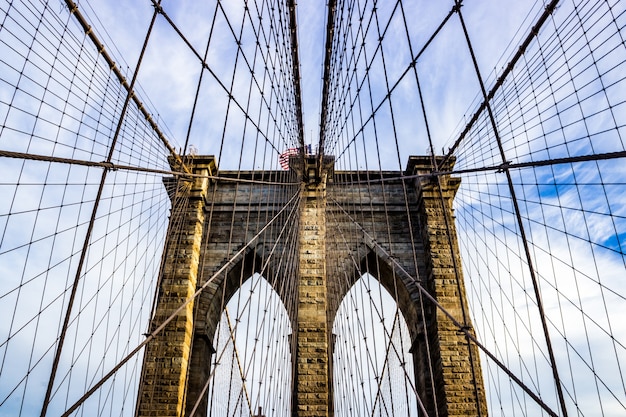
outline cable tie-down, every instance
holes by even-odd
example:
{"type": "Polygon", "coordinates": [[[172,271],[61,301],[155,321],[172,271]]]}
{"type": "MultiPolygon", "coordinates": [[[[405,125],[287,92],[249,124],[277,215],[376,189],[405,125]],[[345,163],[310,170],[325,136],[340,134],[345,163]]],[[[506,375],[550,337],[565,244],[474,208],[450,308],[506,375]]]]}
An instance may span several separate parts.
{"type": "Polygon", "coordinates": [[[499,165],[499,169],[495,172],[498,173],[502,173],[510,167],[511,163],[510,161],[507,161],[499,165]]]}

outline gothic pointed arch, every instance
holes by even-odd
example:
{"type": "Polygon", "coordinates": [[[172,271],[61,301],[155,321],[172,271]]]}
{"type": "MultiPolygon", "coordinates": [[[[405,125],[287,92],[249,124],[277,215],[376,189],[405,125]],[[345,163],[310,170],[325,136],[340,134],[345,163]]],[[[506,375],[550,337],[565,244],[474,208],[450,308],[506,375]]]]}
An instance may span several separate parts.
{"type": "Polygon", "coordinates": [[[408,325],[410,322],[401,310],[397,298],[381,280],[368,272],[361,272],[340,303],[333,324],[333,374],[334,408],[336,416],[354,415],[355,411],[358,415],[389,415],[391,409],[395,410],[395,414],[406,415],[417,415],[419,408],[415,388],[413,357],[411,350],[412,338],[408,325]],[[359,372],[353,372],[358,366],[359,372]]]}
{"type": "MultiPolygon", "coordinates": [[[[281,278],[281,265],[273,263],[270,250],[263,243],[246,249],[240,257],[224,261],[221,265],[213,265],[206,262],[202,267],[202,276],[201,281],[211,278],[211,282],[199,296],[195,309],[195,327],[190,366],[189,386],[187,392],[186,408],[189,413],[199,401],[195,416],[204,416],[209,405],[209,393],[206,386],[213,379],[211,357],[215,354],[220,354],[220,346],[216,344],[219,333],[223,338],[225,321],[224,316],[225,308],[238,293],[242,291],[253,278],[258,277],[277,297],[289,321],[289,325],[292,329],[294,321],[292,310],[288,308],[290,300],[294,297],[290,292],[294,290],[287,285],[285,280],[281,278]],[[215,274],[214,270],[218,270],[227,265],[221,273],[215,274]]],[[[289,342],[288,348],[292,349],[289,342]]]]}

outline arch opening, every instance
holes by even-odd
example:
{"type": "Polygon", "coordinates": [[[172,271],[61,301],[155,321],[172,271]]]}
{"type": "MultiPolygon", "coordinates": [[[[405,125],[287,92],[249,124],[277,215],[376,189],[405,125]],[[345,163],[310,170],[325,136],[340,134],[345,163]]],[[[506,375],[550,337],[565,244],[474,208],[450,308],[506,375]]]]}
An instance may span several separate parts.
{"type": "Polygon", "coordinates": [[[254,272],[230,298],[223,310],[213,338],[214,352],[211,356],[211,376],[208,388],[208,415],[215,416],[250,415],[263,414],[275,416],[289,416],[291,411],[292,371],[291,335],[292,328],[288,312],[278,294],[262,275],[254,272]]]}
{"type": "Polygon", "coordinates": [[[411,337],[406,320],[397,303],[385,287],[372,275],[365,273],[354,283],[341,302],[333,323],[333,371],[334,411],[336,416],[363,415],[389,416],[396,415],[418,415],[418,404],[415,386],[415,376],[411,346],[411,337]]]}

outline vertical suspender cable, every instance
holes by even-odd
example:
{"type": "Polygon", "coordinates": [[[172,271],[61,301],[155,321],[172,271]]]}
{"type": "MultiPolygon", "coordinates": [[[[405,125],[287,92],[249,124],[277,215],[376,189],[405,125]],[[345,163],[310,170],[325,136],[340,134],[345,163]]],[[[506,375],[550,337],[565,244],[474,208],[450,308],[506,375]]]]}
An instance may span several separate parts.
{"type": "Polygon", "coordinates": [[[295,0],[288,0],[289,18],[289,25],[291,44],[292,70],[292,76],[295,99],[296,120],[298,125],[298,140],[301,150],[301,156],[304,157],[305,152],[303,119],[300,76],[300,67],[298,47],[297,27],[296,4],[295,0]]]}

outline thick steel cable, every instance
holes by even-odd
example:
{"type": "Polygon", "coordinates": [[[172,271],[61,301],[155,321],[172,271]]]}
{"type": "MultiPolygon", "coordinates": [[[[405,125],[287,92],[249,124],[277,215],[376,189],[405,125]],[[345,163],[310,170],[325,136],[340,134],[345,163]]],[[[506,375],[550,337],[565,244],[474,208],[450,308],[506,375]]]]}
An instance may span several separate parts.
{"type": "Polygon", "coordinates": [[[527,49],[535,39],[542,27],[547,21],[557,7],[560,0],[552,0],[545,8],[543,13],[540,17],[518,49],[515,55],[507,65],[505,69],[489,92],[485,94],[485,98],[462,132],[450,148],[443,162],[444,165],[469,132],[480,115],[484,112],[489,101],[496,93],[502,85],[508,78],[508,76],[515,67],[517,63],[524,55],[527,49]]]}
{"type": "MultiPolygon", "coordinates": [[[[359,22],[363,22],[363,14],[365,11],[365,9],[361,10],[350,9],[351,5],[346,11],[345,7],[345,3],[341,3],[341,5],[337,11],[337,21],[344,21],[344,16],[343,18],[344,13],[356,13],[361,17],[359,22]]],[[[351,30],[343,32],[343,27],[339,26],[335,31],[340,37],[343,33],[343,43],[345,44],[347,41],[347,36],[351,34],[351,30]]],[[[347,49],[341,46],[341,40],[337,40],[334,47],[336,51],[344,51],[347,49]]],[[[366,21],[367,27],[369,28],[371,24],[373,18],[375,14],[373,12],[366,21]]],[[[362,32],[366,32],[369,30],[363,28],[363,23],[359,23],[357,31],[362,32]]],[[[331,109],[335,111],[337,110],[334,106],[337,104],[337,99],[333,100],[331,109]]],[[[339,80],[340,75],[336,70],[333,74],[333,77],[337,77],[339,80]]],[[[367,52],[361,49],[359,53],[364,53],[365,58],[367,62],[367,52]]],[[[368,81],[369,84],[369,78],[367,73],[364,78],[364,81],[368,81]]],[[[329,84],[335,84],[335,82],[331,80],[325,82],[329,84]]],[[[348,89],[344,94],[351,94],[351,91],[348,89]]],[[[389,224],[387,224],[387,236],[389,233],[389,224]]],[[[333,61],[333,66],[336,65],[336,61],[337,57],[335,57],[335,61],[333,61]]],[[[369,349],[366,349],[368,354],[368,359],[370,358],[369,353],[369,349]]],[[[373,368],[373,371],[377,374],[378,370],[373,368]]],[[[325,124],[330,125],[333,123],[329,121],[325,124]]],[[[378,285],[379,293],[382,289],[378,285]]],[[[333,90],[335,95],[337,90],[333,90]]],[[[375,352],[374,351],[374,356],[377,356],[375,352]]],[[[376,347],[374,344],[373,348],[375,349],[376,347]]],[[[331,133],[328,133],[329,137],[331,133]]],[[[379,379],[382,376],[378,376],[379,379]]],[[[383,382],[380,379],[379,382],[383,382]]],[[[373,413],[374,408],[372,408],[373,413]]],[[[371,102],[371,95],[370,100],[371,102]]],[[[397,293],[396,298],[397,300],[397,293]]],[[[327,131],[330,132],[330,130],[327,131]]],[[[383,193],[384,196],[384,190],[383,193]]],[[[389,238],[386,239],[389,240],[389,238]]],[[[370,394],[373,395],[373,393],[370,394]]],[[[328,100],[331,98],[327,99],[328,100]]],[[[379,165],[380,167],[380,162],[379,165]]],[[[385,205],[386,207],[386,202],[385,205]]]]}
{"type": "MultiPolygon", "coordinates": [[[[456,7],[455,5],[448,13],[430,37],[415,55],[412,60],[398,79],[389,90],[393,93],[404,78],[416,64],[419,59],[428,48],[437,36],[446,25],[455,12],[456,7]]],[[[338,152],[337,159],[341,158],[352,144],[356,141],[359,136],[363,134],[366,126],[374,119],[376,114],[389,98],[390,94],[384,97],[364,120],[358,130],[352,134],[352,137],[342,150],[338,152]]],[[[361,90],[364,79],[360,83],[358,90],[361,90]]],[[[350,112],[355,103],[353,101],[350,106],[350,112]]],[[[367,66],[371,65],[370,61],[367,66]]]]}
{"type": "MultiPolygon", "coordinates": [[[[523,162],[518,166],[514,163],[504,162],[499,165],[490,163],[486,164],[481,164],[480,161],[481,156],[477,154],[475,149],[472,149],[467,152],[473,151],[475,156],[474,162],[478,165],[462,165],[462,168],[455,172],[471,173],[476,172],[496,171],[505,169],[512,170],[516,168],[521,167],[525,164],[529,167],[550,166],[554,166],[560,164],[565,164],[577,161],[581,161],[606,160],[625,157],[624,155],[620,155],[620,152],[614,153],[607,153],[599,155],[589,155],[580,157],[578,156],[567,156],[562,158],[537,161],[523,162]]],[[[619,254],[619,245],[616,249],[612,243],[605,243],[584,235],[584,233],[578,233],[568,228],[567,225],[561,231],[557,225],[545,225],[547,229],[557,231],[564,233],[567,238],[578,239],[585,242],[589,242],[590,245],[597,245],[593,248],[600,248],[614,251],[619,254]]],[[[507,112],[507,100],[512,97],[515,97],[511,89],[507,89],[507,85],[506,82],[492,101],[494,107],[493,112],[495,117],[499,119],[501,115],[509,114],[513,121],[517,114],[507,112]],[[501,100],[505,100],[503,105],[501,100]]],[[[608,216],[615,221],[620,217],[610,211],[611,206],[610,196],[606,196],[607,201],[606,205],[609,211],[606,213],[602,213],[602,209],[598,209],[594,211],[591,211],[583,207],[578,209],[575,204],[568,205],[564,203],[560,203],[561,213],[561,217],[566,215],[566,210],[576,210],[581,213],[597,214],[601,214],[608,216]]],[[[538,197],[530,193],[526,195],[519,194],[517,198],[521,206],[522,205],[526,204],[528,210],[528,205],[537,204],[541,205],[542,210],[543,209],[556,206],[549,201],[542,201],[541,194],[538,197]]],[[[491,205],[488,207],[497,208],[498,203],[497,199],[503,197],[496,191],[488,191],[480,194],[487,197],[493,197],[493,200],[484,203],[491,205]]],[[[534,179],[534,184],[530,178],[522,178],[519,180],[513,179],[517,188],[519,182],[522,186],[531,185],[536,186],[541,185],[541,180],[534,179]]],[[[518,150],[519,149],[514,143],[508,144],[505,137],[503,137],[503,146],[508,146],[517,151],[516,155],[519,157],[530,157],[534,160],[532,151],[525,155],[518,150]]],[[[560,262],[567,263],[566,254],[560,256],[557,254],[552,254],[552,262],[560,262]]],[[[577,184],[581,181],[576,179],[576,184],[571,185],[576,188],[579,194],[586,191],[583,186],[587,184],[577,184]]],[[[533,245],[532,251],[539,252],[547,249],[545,247],[537,246],[535,242],[531,242],[533,245]]],[[[586,323],[593,323],[593,317],[588,310],[585,317],[586,323]]],[[[525,219],[525,221],[529,221],[535,224],[541,225],[542,219],[525,219]]],[[[332,106],[333,114],[340,114],[335,112],[335,109],[341,108],[334,99],[332,106]]],[[[346,78],[342,76],[336,76],[332,79],[337,81],[341,84],[346,78]]],[[[372,184],[379,181],[383,182],[388,179],[384,178],[379,180],[374,179],[364,181],[372,184]]],[[[345,184],[353,180],[352,179],[344,180],[343,179],[335,183],[334,185],[345,184]]],[[[605,286],[602,281],[604,280],[600,276],[598,284],[601,288],[611,288],[605,286]]],[[[100,166],[103,168],[115,169],[118,165],[113,166],[95,165],[86,165],[91,166],[100,166]]],[[[522,100],[529,97],[526,93],[520,92],[519,99],[522,100]]],[[[610,322],[609,324],[609,328],[603,328],[605,334],[611,335],[612,331],[610,329],[610,322]]],[[[563,290],[558,288],[555,286],[555,291],[561,296],[563,296],[563,290]]],[[[565,340],[565,344],[569,346],[575,346],[569,340],[565,340]]],[[[241,181],[238,179],[233,179],[239,182],[244,183],[248,180],[241,177],[241,181]]],[[[352,92],[349,91],[342,93],[347,98],[352,92]]],[[[568,184],[560,181],[557,186],[565,186],[568,184]]],[[[577,268],[573,264],[572,267],[577,272],[584,272],[577,268]]],[[[484,218],[489,220],[489,213],[485,212],[482,216],[488,216],[484,218]]],[[[437,172],[432,175],[438,176],[446,174],[439,172],[437,172]]],[[[561,32],[565,35],[571,33],[575,34],[576,32],[572,30],[571,32],[561,32]]],[[[613,227],[616,233],[618,232],[619,224],[613,227]]],[[[616,107],[611,107],[611,111],[617,111],[619,107],[615,106],[616,107]]],[[[520,84],[515,84],[523,88],[522,82],[524,81],[520,78],[520,84]]],[[[561,129],[566,128],[567,124],[561,123],[561,129]]],[[[542,71],[534,67],[529,70],[536,71],[542,71]]],[[[343,115],[347,114],[347,109],[345,107],[342,114],[343,115]]],[[[345,135],[339,139],[345,143],[345,135]]],[[[575,298],[571,298],[567,300],[575,303],[575,298]]],[[[523,59],[531,58],[527,53],[523,59]]],[[[343,160],[339,163],[346,163],[351,164],[351,161],[346,162],[343,160]]],[[[349,123],[347,116],[343,123],[349,123]]],[[[350,112],[351,116],[352,117],[356,111],[356,110],[350,112]]],[[[562,333],[561,336],[565,338],[567,333],[562,333]]],[[[587,117],[591,117],[586,115],[583,122],[587,121],[587,117]]],[[[332,124],[331,128],[335,129],[336,124],[332,124]]],[[[345,13],[352,13],[347,8],[345,13]]],[[[579,354],[574,347],[572,351],[579,354]]],[[[539,277],[544,281],[547,277],[539,277]]],[[[352,154],[352,151],[351,151],[344,156],[352,154]]],[[[266,128],[259,123],[262,129],[266,128]]],[[[531,241],[533,240],[534,236],[530,236],[531,241]]],[[[550,321],[551,325],[556,325],[551,321],[550,321]]],[[[259,82],[260,86],[265,84],[259,82]]],[[[468,159],[463,162],[467,164],[468,159]]],[[[382,112],[378,114],[380,118],[382,112]]],[[[558,113],[554,118],[558,118],[558,113]]],[[[225,179],[222,181],[227,181],[230,179],[225,179]]],[[[465,193],[462,189],[460,193],[465,193]]],[[[538,256],[536,252],[533,256],[538,256]]],[[[586,279],[591,279],[591,277],[586,277],[586,279]]],[[[621,127],[617,126],[615,127],[619,129],[621,127]]],[[[614,102],[609,105],[613,106],[614,102]]],[[[347,43],[343,43],[340,45],[344,45],[347,43]]],[[[125,148],[123,152],[127,152],[125,148]]],[[[355,153],[356,160],[358,158],[355,153]]],[[[397,178],[401,178],[400,174],[397,178]]],[[[504,211],[508,213],[508,209],[504,211]]],[[[502,256],[501,252],[498,256],[502,256]]],[[[514,233],[515,231],[508,230],[514,233]]],[[[501,243],[506,244],[506,241],[501,243]]],[[[562,329],[557,331],[562,332],[562,329]]],[[[153,171],[156,173],[157,169],[153,171]]],[[[572,255],[570,251],[570,258],[572,255]]],[[[367,165],[367,160],[365,160],[365,161],[367,165]]],[[[606,185],[610,185],[607,182],[606,185]]],[[[471,217],[473,214],[469,214],[471,217]]],[[[585,314],[583,310],[582,314],[585,314]]],[[[602,182],[605,183],[604,179],[602,182]]],[[[603,184],[604,189],[605,184],[603,184]]]]}
{"type": "MultiPolygon", "coordinates": [[[[372,123],[376,123],[375,119],[372,118],[372,123]]],[[[364,80],[368,79],[367,78],[367,73],[364,77],[364,80]]],[[[383,102],[387,99],[389,99],[389,96],[387,96],[383,102]]],[[[371,87],[370,89],[370,95],[371,93],[371,87]]],[[[375,127],[374,130],[376,131],[375,127]]],[[[360,125],[363,126],[363,124],[360,125]]],[[[361,21],[363,20],[362,18],[361,21]]],[[[432,150],[432,145],[431,148],[432,150]]],[[[367,62],[369,62],[368,60],[367,62]]],[[[380,36],[379,37],[380,39],[380,36]]],[[[389,94],[389,91],[388,92],[389,94]]]]}
{"type": "Polygon", "coordinates": [[[289,28],[291,40],[291,48],[292,58],[291,62],[294,92],[296,118],[298,129],[298,143],[300,144],[302,160],[304,157],[304,150],[305,146],[304,139],[304,128],[303,121],[302,100],[299,53],[298,40],[298,34],[296,10],[296,4],[295,0],[288,0],[287,4],[289,12],[289,28]]]}
{"type": "MultiPolygon", "coordinates": [[[[189,121],[186,134],[185,141],[182,152],[182,158],[187,154],[189,145],[189,141],[196,111],[202,85],[204,72],[202,68],[198,77],[196,92],[195,93],[193,105],[189,117],[189,121]]],[[[202,61],[206,62],[208,58],[209,49],[211,45],[211,41],[213,36],[215,25],[218,10],[216,5],[211,22],[210,32],[207,41],[205,50],[202,61]]]]}
{"type": "MultiPolygon", "coordinates": [[[[603,247],[609,248],[610,244],[606,246],[602,246],[603,242],[593,238],[584,236],[584,232],[582,232],[583,234],[577,233],[571,227],[571,222],[565,221],[566,224],[564,226],[560,226],[557,224],[553,224],[543,225],[537,221],[537,219],[533,216],[529,214],[530,219],[524,220],[530,222],[529,227],[531,227],[535,230],[539,231],[539,234],[544,233],[548,233],[553,234],[550,232],[554,231],[557,232],[561,227],[565,227],[565,229],[562,229],[560,233],[564,233],[563,239],[565,239],[569,242],[576,244],[576,242],[571,240],[571,238],[577,239],[581,239],[581,241],[587,242],[594,247],[589,247],[589,249],[596,251],[596,249],[603,247]],[[546,232],[541,232],[540,228],[535,229],[535,224],[541,228],[545,228],[546,232]],[[599,244],[601,246],[595,246],[599,244]],[[570,223],[569,225],[566,223],[570,223]]],[[[579,208],[575,207],[580,204],[568,204],[564,202],[560,203],[563,207],[559,211],[561,216],[566,216],[571,218],[573,216],[569,216],[566,211],[569,210],[581,210],[583,213],[590,208],[584,206],[586,206],[595,199],[589,199],[589,194],[585,200],[585,204],[579,208]]],[[[531,190],[531,195],[533,192],[531,186],[538,187],[542,187],[541,183],[545,183],[545,181],[539,181],[540,184],[533,185],[531,180],[529,179],[529,175],[525,174],[524,173],[524,177],[519,177],[519,179],[516,179],[516,187],[521,186],[525,188],[521,191],[527,190],[531,190]]],[[[568,262],[567,260],[559,261],[556,260],[560,257],[567,257],[567,252],[559,256],[558,252],[556,253],[554,252],[549,255],[552,257],[553,262],[563,262],[562,266],[563,265],[569,265],[577,274],[580,269],[580,266],[576,265],[578,262],[578,260],[571,260],[568,262]]],[[[550,209],[551,204],[550,203],[550,196],[546,194],[544,190],[537,197],[533,198],[527,197],[538,202],[535,204],[542,204],[541,208],[546,208],[550,209]]],[[[581,193],[585,193],[585,188],[582,187],[586,184],[583,183],[578,186],[572,183],[572,186],[576,187],[578,191],[574,190],[574,194],[569,193],[571,197],[579,198],[585,194],[580,194],[581,193]],[[576,197],[576,192],[580,195],[576,197]]],[[[538,251],[545,251],[545,245],[539,245],[537,246],[538,242],[534,241],[533,244],[534,245],[533,250],[535,251],[534,256],[540,256],[543,254],[538,251]]],[[[588,164],[584,165],[575,166],[571,167],[573,174],[577,176],[580,171],[581,175],[583,167],[592,167],[588,164]]],[[[565,347],[570,346],[574,341],[571,337],[567,337],[566,334],[562,334],[561,337],[567,338],[567,340],[563,340],[565,347]]],[[[563,187],[567,187],[567,181],[564,183],[563,179],[557,179],[554,186],[559,188],[563,187]]],[[[542,277],[540,278],[546,282],[550,283],[550,281],[554,281],[555,277],[552,280],[548,271],[546,271],[547,275],[540,276],[542,277]]],[[[598,210],[602,211],[607,210],[606,215],[610,215],[610,206],[604,205],[605,209],[601,208],[598,210]]],[[[606,281],[605,273],[600,273],[598,280],[602,281],[606,281]]],[[[518,196],[518,200],[520,201],[520,204],[524,204],[524,200],[528,201],[524,196],[518,196]]],[[[611,172],[609,171],[605,171],[608,166],[609,165],[603,164],[601,170],[602,168],[602,176],[606,172],[611,172]]],[[[566,195],[565,193],[558,192],[556,197],[559,198],[566,195]]],[[[570,48],[577,52],[581,44],[582,43],[576,43],[576,49],[570,48]]],[[[589,33],[596,33],[600,29],[595,29],[591,30],[587,29],[585,30],[589,30],[589,33]]],[[[574,142],[570,142],[569,138],[568,136],[565,146],[568,146],[568,142],[575,146],[574,142]]],[[[602,188],[596,188],[600,194],[603,193],[602,189],[606,189],[603,185],[602,188]]],[[[571,65],[576,65],[577,59],[569,61],[571,65]]],[[[567,74],[563,71],[558,72],[559,77],[563,78],[563,74],[567,74]]],[[[581,216],[581,221],[585,221],[583,218],[589,219],[591,218],[584,214],[584,218],[581,216]]],[[[575,33],[568,29],[568,32],[559,31],[559,33],[575,33]]],[[[560,168],[558,172],[567,172],[567,170],[560,168]]],[[[536,72],[541,70],[534,67],[532,70],[536,72]]],[[[593,22],[599,18],[595,17],[589,21],[593,22]]],[[[619,247],[615,248],[610,249],[614,251],[617,249],[618,254],[619,252],[619,247]]],[[[575,381],[572,380],[571,384],[575,387],[576,385],[575,381]]],[[[541,99],[545,100],[546,95],[542,95],[541,99]]],[[[606,378],[604,378],[600,375],[598,375],[598,378],[603,378],[606,382],[606,378]]],[[[551,238],[550,241],[558,243],[558,241],[556,241],[551,238]]],[[[498,120],[501,124],[507,121],[498,120]]],[[[610,219],[618,220],[611,215],[610,219]]],[[[536,239],[536,236],[530,236],[531,239],[536,239]]],[[[578,69],[574,69],[576,73],[581,71],[578,69]]],[[[546,170],[543,174],[547,174],[550,170],[546,170]]],[[[600,263],[596,264],[596,268],[600,267],[600,263]]],[[[614,389],[613,387],[613,393],[620,391],[614,389]]],[[[563,292],[565,288],[564,286],[559,293],[563,292]]],[[[587,309],[587,313],[589,313],[593,310],[587,309]]],[[[590,190],[593,188],[587,187],[586,190],[590,190]]],[[[572,295],[572,302],[574,299],[575,295],[572,295]]],[[[546,116],[546,117],[550,116],[548,111],[546,116]]],[[[557,112],[555,118],[559,117],[557,112]]],[[[576,215],[576,213],[569,211],[574,215],[576,215]]],[[[587,66],[588,61],[583,65],[587,66]]],[[[605,62],[604,68],[608,68],[607,67],[605,62]]],[[[573,24],[569,24],[570,29],[573,24]]],[[[558,210],[557,206],[552,206],[554,207],[558,210]]],[[[520,78],[524,77],[524,75],[521,75],[520,78]]],[[[492,203],[497,204],[497,202],[495,201],[492,203]]],[[[584,124],[584,120],[580,122],[584,124]]],[[[595,157],[591,156],[591,157],[592,160],[595,157]]],[[[546,50],[551,50],[546,47],[546,50]]],[[[546,71],[550,72],[547,69],[543,71],[546,71]]],[[[554,79],[549,80],[554,82],[554,79]]],[[[500,105],[501,110],[503,105],[500,105]]],[[[563,107],[559,106],[560,110],[563,107]]],[[[536,172],[541,173],[541,170],[536,172]]],[[[564,330],[559,330],[560,333],[564,330]]],[[[542,77],[541,80],[546,79],[542,77]]],[[[588,6],[587,9],[591,9],[588,6]]],[[[606,13],[603,10],[602,13],[606,13]]],[[[564,46],[565,49],[568,46],[564,46]]],[[[559,132],[556,129],[555,132],[559,132]]],[[[590,140],[594,140],[591,137],[590,140]]],[[[595,143],[601,143],[593,141],[595,143]]],[[[485,210],[489,210],[487,207],[485,210]]],[[[557,212],[553,213],[557,215],[557,212]]],[[[590,324],[592,322],[586,322],[590,324]]],[[[590,351],[589,354],[593,354],[590,351]]],[[[580,364],[584,367],[585,365],[580,364]]],[[[559,25],[559,30],[561,27],[559,25]]],[[[579,180],[578,182],[583,182],[579,180]]],[[[541,207],[536,207],[539,209],[541,207]]],[[[595,9],[595,6],[592,8],[595,9]]],[[[545,185],[542,186],[545,187],[545,185]]],[[[560,299],[563,300],[563,298],[560,299]]]]}
{"type": "Polygon", "coordinates": [[[329,98],[328,96],[331,71],[331,58],[333,51],[332,45],[334,41],[335,20],[336,0],[329,0],[327,4],[327,9],[325,43],[325,55],[323,67],[323,79],[321,106],[320,123],[320,135],[318,145],[318,151],[319,155],[318,160],[318,164],[321,166],[323,159],[326,136],[325,132],[328,115],[327,116],[328,110],[327,110],[329,98]]]}
{"type": "MultiPolygon", "coordinates": [[[[278,154],[280,151],[268,137],[266,132],[259,126],[256,123],[245,110],[244,106],[240,103],[238,99],[233,96],[229,89],[203,58],[202,56],[191,43],[180,28],[170,17],[162,7],[156,5],[156,0],[151,0],[158,11],[165,19],[179,37],[187,46],[189,50],[200,62],[204,70],[208,71],[213,78],[224,92],[228,95],[229,103],[232,102],[242,113],[247,120],[253,125],[256,130],[278,154]]],[[[239,43],[237,47],[238,55],[240,53],[259,91],[262,91],[252,68],[239,43]]],[[[223,14],[231,32],[236,37],[233,26],[222,8],[223,14]]],[[[262,99],[267,109],[271,112],[271,105],[262,94],[262,99]]],[[[285,133],[279,133],[285,143],[289,143],[285,138],[285,133]]],[[[288,112],[281,106],[281,113],[285,114],[288,112]]],[[[276,116],[272,117],[276,122],[276,116]]],[[[221,3],[217,5],[221,8],[221,3]]]]}
{"type": "MultiPolygon", "coordinates": [[[[441,206],[444,216],[453,265],[455,271],[459,301],[463,315],[463,323],[467,324],[463,294],[460,285],[460,274],[451,234],[448,216],[444,201],[439,177],[437,177],[441,206]]],[[[392,102],[392,89],[389,83],[389,79],[384,56],[384,50],[381,46],[380,52],[385,76],[386,96],[388,102],[397,156],[398,168],[402,176],[402,162],[400,158],[398,135],[392,102]]],[[[406,183],[403,179],[401,182],[406,216],[408,224],[414,267],[418,272],[418,265],[415,238],[413,234],[413,227],[406,183]]],[[[406,36],[408,42],[410,55],[414,55],[403,6],[401,0],[395,4],[388,22],[381,34],[378,16],[375,9],[378,38],[382,40],[398,7],[404,24],[406,36]]],[[[431,152],[433,166],[437,172],[437,164],[429,128],[428,121],[417,74],[416,65],[412,65],[420,100],[422,110],[431,152]]],[[[435,383],[433,373],[430,345],[426,323],[422,323],[430,372],[434,403],[436,404],[435,383]]],[[[468,339],[468,352],[473,379],[474,393],[477,405],[479,403],[479,398],[473,354],[469,346],[468,339]]],[[[422,317],[425,317],[423,301],[420,293],[420,306],[422,317]]],[[[391,249],[391,229],[388,223],[388,237],[391,249]]],[[[436,30],[427,44],[437,35],[436,30]]],[[[387,197],[382,182],[383,195],[387,197]]],[[[477,410],[480,417],[481,409],[478,405],[477,410]]],[[[438,415],[439,411],[435,406],[435,414],[438,415]]],[[[397,285],[395,275],[393,285],[397,285]]],[[[444,25],[445,19],[440,26],[444,25]]],[[[397,298],[397,286],[396,293],[397,298]]]]}
{"type": "MultiPolygon", "coordinates": [[[[87,21],[78,8],[78,5],[72,0],[64,0],[71,13],[77,20],[87,36],[91,39],[94,45],[105,61],[117,77],[123,87],[127,90],[128,94],[153,130],[169,151],[171,155],[180,160],[178,155],[158,126],[143,104],[135,94],[133,90],[135,82],[128,83],[124,76],[119,69],[114,61],[107,52],[104,46],[96,35],[87,21]]],[[[159,5],[162,0],[158,0],[159,5]]],[[[135,74],[138,72],[136,68],[135,74]]],[[[136,79],[136,75],[133,77],[136,79]]]]}

